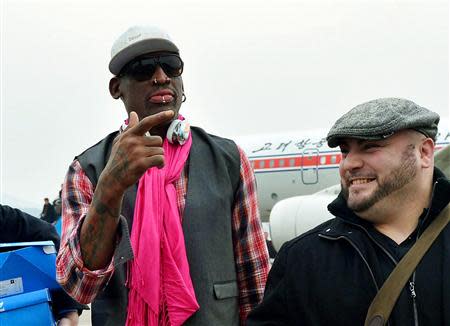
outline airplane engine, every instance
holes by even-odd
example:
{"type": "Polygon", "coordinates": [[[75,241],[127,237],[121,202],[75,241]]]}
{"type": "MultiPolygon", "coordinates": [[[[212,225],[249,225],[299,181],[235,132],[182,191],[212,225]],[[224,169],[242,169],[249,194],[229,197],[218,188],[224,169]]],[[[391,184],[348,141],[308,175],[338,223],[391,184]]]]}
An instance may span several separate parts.
{"type": "Polygon", "coordinates": [[[277,251],[281,248],[282,244],[326,221],[334,217],[327,211],[327,205],[334,200],[340,191],[340,185],[335,185],[314,194],[305,196],[297,196],[282,200],[275,204],[270,214],[270,232],[273,245],[277,251]]]}

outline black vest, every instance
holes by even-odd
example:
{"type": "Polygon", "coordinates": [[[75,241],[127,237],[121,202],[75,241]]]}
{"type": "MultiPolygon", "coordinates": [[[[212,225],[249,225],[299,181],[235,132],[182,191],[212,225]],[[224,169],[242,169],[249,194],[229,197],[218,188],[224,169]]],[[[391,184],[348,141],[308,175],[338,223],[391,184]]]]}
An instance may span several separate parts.
{"type": "MultiPolygon", "coordinates": [[[[232,141],[207,134],[201,128],[191,127],[193,141],[188,160],[188,188],[183,218],[183,229],[191,277],[200,308],[184,325],[239,325],[238,293],[232,237],[232,213],[235,195],[240,184],[240,157],[237,147],[232,141]]],[[[125,325],[127,312],[128,290],[125,285],[126,277],[126,262],[133,258],[129,234],[132,224],[137,187],[135,184],[126,191],[122,204],[120,228],[121,239],[114,254],[115,271],[105,288],[101,290],[92,304],[92,325],[125,325]]],[[[113,140],[117,136],[117,132],[109,135],[101,141],[84,152],[77,157],[84,171],[95,188],[99,177],[109,158],[113,140]]]]}

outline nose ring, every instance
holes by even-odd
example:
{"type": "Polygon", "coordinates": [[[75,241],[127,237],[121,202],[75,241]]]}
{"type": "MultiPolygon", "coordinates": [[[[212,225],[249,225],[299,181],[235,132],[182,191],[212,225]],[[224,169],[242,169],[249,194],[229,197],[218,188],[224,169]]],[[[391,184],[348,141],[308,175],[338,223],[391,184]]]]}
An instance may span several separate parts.
{"type": "MultiPolygon", "coordinates": [[[[154,84],[152,85],[156,85],[160,84],[160,83],[157,78],[154,78],[152,82],[154,84]]],[[[166,77],[165,78],[162,84],[166,84],[169,83],[170,79],[171,78],[166,77]]]]}

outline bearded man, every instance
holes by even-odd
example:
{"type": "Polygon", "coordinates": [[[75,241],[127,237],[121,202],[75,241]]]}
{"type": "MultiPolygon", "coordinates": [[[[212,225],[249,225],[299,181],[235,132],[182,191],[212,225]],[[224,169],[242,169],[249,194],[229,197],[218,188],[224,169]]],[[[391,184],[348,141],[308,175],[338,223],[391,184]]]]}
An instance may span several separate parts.
{"type": "MultiPolygon", "coordinates": [[[[450,201],[450,182],[434,165],[435,141],[439,119],[438,115],[408,100],[396,98],[382,98],[358,105],[336,121],[326,137],[330,147],[340,146],[342,157],[339,167],[342,191],[328,207],[335,218],[283,245],[270,272],[263,301],[249,316],[248,325],[363,325],[371,302],[397,264],[450,201]]],[[[389,325],[450,325],[450,226],[446,225],[414,271],[400,294],[388,321],[389,325]]]]}

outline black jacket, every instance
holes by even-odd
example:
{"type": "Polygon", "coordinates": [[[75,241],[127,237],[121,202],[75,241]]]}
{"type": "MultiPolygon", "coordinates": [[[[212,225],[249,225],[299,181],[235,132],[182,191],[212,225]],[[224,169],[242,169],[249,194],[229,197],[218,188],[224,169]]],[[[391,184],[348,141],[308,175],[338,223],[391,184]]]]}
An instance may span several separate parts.
{"type": "MultiPolygon", "coordinates": [[[[32,216],[17,209],[4,205],[0,205],[0,243],[22,242],[35,241],[53,241],[57,250],[59,249],[60,240],[58,234],[53,225],[32,216]]],[[[79,304],[69,296],[62,290],[56,290],[51,293],[52,298],[53,312],[57,320],[60,317],[58,312],[66,310],[76,310],[80,313],[82,309],[89,309],[86,305],[79,304]]]]}
{"type": "MultiPolygon", "coordinates": [[[[344,199],[339,195],[328,207],[335,218],[284,244],[281,249],[269,274],[263,301],[249,316],[248,326],[263,325],[363,325],[368,307],[387,276],[383,271],[388,261],[391,271],[395,265],[389,252],[372,235],[370,231],[371,225],[357,216],[347,207],[344,199]]],[[[416,297],[413,301],[409,287],[405,287],[391,314],[389,325],[425,325],[450,325],[450,225],[447,225],[417,267],[414,278],[416,297]]],[[[429,209],[424,211],[416,232],[419,236],[431,222],[450,201],[450,183],[440,171],[435,168],[432,204],[429,209]]]]}

